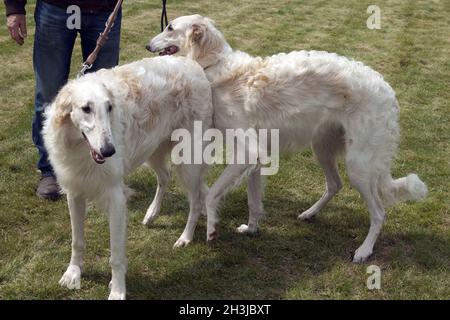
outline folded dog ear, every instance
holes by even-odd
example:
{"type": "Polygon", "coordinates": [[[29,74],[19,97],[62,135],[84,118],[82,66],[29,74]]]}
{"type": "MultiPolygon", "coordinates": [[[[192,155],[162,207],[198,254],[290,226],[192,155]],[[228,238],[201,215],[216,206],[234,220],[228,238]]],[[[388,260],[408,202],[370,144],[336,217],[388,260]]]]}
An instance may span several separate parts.
{"type": "Polygon", "coordinates": [[[206,26],[203,24],[193,24],[189,35],[188,35],[192,42],[197,43],[198,43],[201,41],[205,34],[206,30],[206,26]]]}
{"type": "Polygon", "coordinates": [[[54,102],[55,108],[55,112],[54,121],[60,125],[64,123],[69,117],[72,110],[72,94],[71,85],[67,84],[60,90],[56,97],[54,102]]]}
{"type": "Polygon", "coordinates": [[[213,21],[205,17],[201,22],[193,24],[191,28],[186,33],[185,51],[187,52],[186,56],[191,59],[196,61],[203,67],[209,66],[218,60],[218,56],[223,49],[226,43],[222,35],[214,26],[213,21]]]}

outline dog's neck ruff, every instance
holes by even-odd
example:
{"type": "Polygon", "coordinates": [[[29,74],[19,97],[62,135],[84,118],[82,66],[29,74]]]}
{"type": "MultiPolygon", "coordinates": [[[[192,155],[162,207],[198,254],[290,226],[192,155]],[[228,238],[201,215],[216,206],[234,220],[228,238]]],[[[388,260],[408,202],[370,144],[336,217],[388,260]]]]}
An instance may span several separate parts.
{"type": "Polygon", "coordinates": [[[226,42],[222,51],[216,55],[215,55],[214,59],[210,59],[210,61],[204,62],[199,61],[200,65],[202,65],[203,69],[206,70],[212,67],[217,65],[227,56],[232,53],[233,50],[232,50],[231,46],[227,43],[226,42]]]}

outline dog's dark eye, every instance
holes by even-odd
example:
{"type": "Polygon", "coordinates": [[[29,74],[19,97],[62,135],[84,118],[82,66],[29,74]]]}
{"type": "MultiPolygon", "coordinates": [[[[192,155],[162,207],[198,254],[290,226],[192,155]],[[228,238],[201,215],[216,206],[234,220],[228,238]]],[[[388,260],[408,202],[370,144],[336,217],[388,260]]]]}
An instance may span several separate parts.
{"type": "Polygon", "coordinates": [[[83,108],[82,106],[82,111],[85,113],[89,114],[91,111],[91,110],[90,106],[84,106],[83,108]]]}
{"type": "Polygon", "coordinates": [[[110,103],[108,106],[108,112],[111,112],[112,110],[112,106],[110,103]]]}
{"type": "Polygon", "coordinates": [[[173,31],[173,28],[171,24],[169,24],[167,28],[168,31],[173,31]]]}

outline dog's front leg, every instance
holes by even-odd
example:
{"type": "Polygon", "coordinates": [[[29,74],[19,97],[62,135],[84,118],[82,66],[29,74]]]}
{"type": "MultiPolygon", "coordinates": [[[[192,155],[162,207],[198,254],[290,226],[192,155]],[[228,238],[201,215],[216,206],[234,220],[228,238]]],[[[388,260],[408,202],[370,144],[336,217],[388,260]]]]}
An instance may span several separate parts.
{"type": "Polygon", "coordinates": [[[68,193],[67,198],[71,222],[72,236],[72,250],[70,263],[66,271],[58,283],[70,289],[80,289],[81,283],[81,273],[83,265],[83,261],[85,248],[84,233],[84,222],[86,211],[86,200],[80,196],[74,196],[70,193],[68,193]]]}
{"type": "Polygon", "coordinates": [[[176,167],[178,175],[178,180],[187,191],[190,205],[190,210],[187,223],[183,232],[179,239],[174,243],[174,248],[186,247],[193,239],[195,229],[199,218],[203,210],[205,200],[204,199],[207,191],[207,187],[203,180],[203,173],[205,169],[205,165],[193,165],[181,164],[176,167]]]}
{"type": "Polygon", "coordinates": [[[126,199],[121,186],[119,185],[110,192],[110,197],[108,205],[108,209],[110,233],[110,246],[111,250],[110,263],[112,270],[112,278],[110,284],[110,290],[109,300],[124,300],[126,297],[126,283],[125,279],[127,267],[126,251],[127,229],[127,216],[126,199]]]}
{"type": "Polygon", "coordinates": [[[158,183],[156,193],[154,198],[144,217],[143,222],[144,225],[149,226],[155,221],[160,212],[161,204],[168,184],[170,180],[170,174],[166,160],[169,150],[171,144],[164,143],[157,149],[149,160],[148,163],[153,170],[156,174],[158,183]]]}

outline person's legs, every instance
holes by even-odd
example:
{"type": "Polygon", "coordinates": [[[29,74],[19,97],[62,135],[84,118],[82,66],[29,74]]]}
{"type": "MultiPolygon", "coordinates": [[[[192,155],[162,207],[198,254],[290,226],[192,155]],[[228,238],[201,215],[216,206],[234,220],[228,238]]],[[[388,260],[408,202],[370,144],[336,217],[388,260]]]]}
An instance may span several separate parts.
{"type": "MultiPolygon", "coordinates": [[[[83,57],[83,60],[86,60],[90,53],[95,49],[97,40],[100,33],[104,30],[106,22],[111,12],[99,12],[97,13],[83,13],[81,21],[81,29],[80,31],[83,57]]],[[[109,34],[108,39],[103,48],[101,49],[93,66],[88,72],[93,72],[103,68],[111,68],[117,65],[119,61],[120,35],[121,25],[121,10],[120,10],[116,20],[109,34]]]]}
{"type": "Polygon", "coordinates": [[[48,159],[48,155],[44,145],[41,132],[43,123],[43,116],[46,105],[50,103],[54,98],[59,90],[67,81],[70,69],[70,64],[72,52],[77,33],[76,30],[71,30],[67,28],[66,22],[68,15],[64,9],[48,4],[42,1],[38,1],[36,5],[35,16],[36,28],[33,55],[33,62],[36,81],[35,104],[35,112],[32,127],[32,135],[33,141],[39,152],[39,160],[37,166],[41,173],[42,179],[37,191],[40,196],[53,199],[58,197],[59,189],[54,178],[53,169],[48,159]]]}

